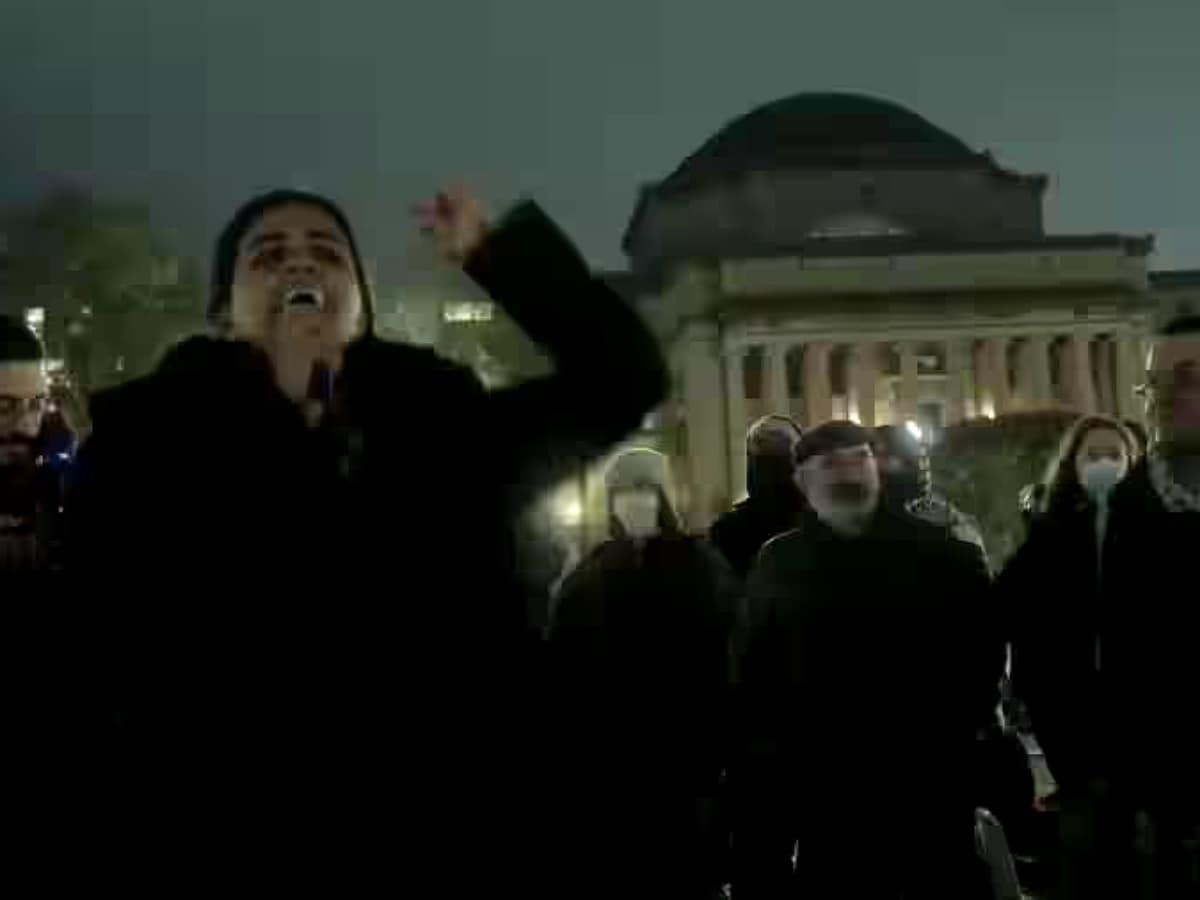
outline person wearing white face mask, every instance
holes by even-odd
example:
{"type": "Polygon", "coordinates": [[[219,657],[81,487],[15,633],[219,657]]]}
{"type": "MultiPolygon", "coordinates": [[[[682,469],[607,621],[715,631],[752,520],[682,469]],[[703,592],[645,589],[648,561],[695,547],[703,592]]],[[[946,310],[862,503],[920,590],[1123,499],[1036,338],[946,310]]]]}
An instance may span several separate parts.
{"type": "Polygon", "coordinates": [[[1200,534],[1200,317],[1185,314],[1164,324],[1153,340],[1144,392],[1151,439],[1147,451],[1100,503],[1113,468],[1094,465],[1114,453],[1062,456],[1077,461],[1083,496],[1090,485],[1093,496],[1064,503],[1065,515],[1044,514],[1000,585],[1013,618],[1014,684],[1026,697],[1034,724],[1062,790],[1063,897],[1193,898],[1200,895],[1200,739],[1195,723],[1196,693],[1200,678],[1200,606],[1195,602],[1200,534]],[[1096,518],[1102,518],[1101,543],[1096,541],[1096,518]]]}
{"type": "Polygon", "coordinates": [[[1067,897],[1104,895],[1103,884],[1095,880],[1095,859],[1105,854],[1115,837],[1102,799],[1107,793],[1101,738],[1112,726],[1101,691],[1105,671],[1104,620],[1113,600],[1106,576],[1106,552],[1111,528],[1114,493],[1137,460],[1137,440],[1121,423],[1103,416],[1081,417],[1064,436],[1043,480],[1043,499],[1029,537],[1000,576],[997,587],[1009,627],[1013,653],[1012,673],[1014,690],[1028,708],[1038,740],[1059,787],[1062,829],[1061,889],[1067,897]]]}
{"type": "Polygon", "coordinates": [[[559,845],[546,852],[563,874],[560,896],[708,898],[715,895],[721,839],[712,819],[721,772],[729,671],[729,644],[739,593],[736,579],[720,555],[702,540],[682,533],[673,509],[666,456],[639,448],[620,455],[605,473],[610,539],[595,549],[564,582],[549,634],[550,680],[555,690],[554,717],[560,739],[552,763],[559,772],[559,845]]]}

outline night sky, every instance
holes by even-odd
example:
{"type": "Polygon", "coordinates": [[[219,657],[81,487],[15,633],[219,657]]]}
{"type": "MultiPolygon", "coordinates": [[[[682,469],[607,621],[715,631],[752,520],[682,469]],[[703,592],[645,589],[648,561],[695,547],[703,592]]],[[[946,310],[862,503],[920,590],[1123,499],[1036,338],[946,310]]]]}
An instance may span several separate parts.
{"type": "Polygon", "coordinates": [[[903,103],[1012,168],[1051,175],[1047,220],[1050,231],[1156,233],[1160,267],[1200,267],[1200,1],[1183,0],[977,0],[714,2],[703,0],[442,0],[431,2],[264,0],[0,0],[0,204],[24,203],[63,179],[88,185],[104,196],[142,200],[184,249],[200,255],[231,208],[255,189],[288,183],[324,190],[347,204],[369,254],[389,265],[409,238],[408,207],[446,178],[463,175],[498,206],[525,192],[537,196],[576,238],[593,264],[620,267],[619,240],[641,183],[662,177],[724,122],[766,101],[800,91],[857,90],[903,103]]]}

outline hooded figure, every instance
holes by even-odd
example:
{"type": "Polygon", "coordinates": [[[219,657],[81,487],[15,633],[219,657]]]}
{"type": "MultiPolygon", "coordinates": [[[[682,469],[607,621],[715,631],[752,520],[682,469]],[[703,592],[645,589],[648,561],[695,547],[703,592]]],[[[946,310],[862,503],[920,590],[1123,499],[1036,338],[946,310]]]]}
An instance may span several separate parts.
{"type": "Polygon", "coordinates": [[[779,415],[770,415],[759,420],[749,430],[746,443],[748,496],[713,524],[710,534],[711,541],[724,556],[736,574],[743,578],[747,575],[761,547],[772,538],[795,526],[803,506],[803,500],[794,482],[794,452],[801,435],[801,428],[792,419],[779,415]]]}
{"type": "Polygon", "coordinates": [[[175,879],[199,870],[221,880],[264,875],[311,886],[331,878],[340,893],[387,889],[470,897],[529,874],[510,812],[519,802],[530,821],[538,818],[528,748],[539,747],[529,666],[535,635],[528,630],[515,573],[512,522],[528,500],[622,438],[663,395],[666,374],[655,342],[632,310],[599,281],[540,208],[525,202],[493,225],[466,192],[451,189],[422,209],[424,228],[447,261],[462,266],[554,359],[553,375],[488,393],[473,372],[419,347],[376,338],[369,286],[348,219],[326,198],[290,190],[257,197],[236,213],[216,244],[210,311],[215,335],[190,339],[169,352],[155,372],[93,399],[93,434],[80,452],[71,541],[75,571],[87,580],[97,653],[90,679],[102,695],[91,789],[113,786],[96,807],[124,813],[105,827],[139,855],[126,869],[160,858],[175,879]]]}
{"type": "Polygon", "coordinates": [[[633,450],[614,460],[606,479],[611,538],[586,558],[564,583],[551,633],[552,680],[560,696],[553,717],[561,729],[555,765],[561,782],[563,846],[546,855],[563,863],[563,897],[711,897],[716,888],[720,841],[714,827],[713,812],[721,769],[729,670],[729,643],[737,596],[735,580],[722,560],[703,540],[681,534],[671,502],[666,457],[651,450],[633,450]]]}

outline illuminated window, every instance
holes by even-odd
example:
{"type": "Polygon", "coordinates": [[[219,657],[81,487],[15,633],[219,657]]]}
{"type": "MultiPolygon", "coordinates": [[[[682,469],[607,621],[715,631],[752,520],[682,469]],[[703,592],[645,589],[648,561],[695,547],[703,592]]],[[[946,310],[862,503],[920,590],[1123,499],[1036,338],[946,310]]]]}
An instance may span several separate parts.
{"type": "Polygon", "coordinates": [[[494,307],[492,303],[487,301],[456,301],[443,304],[443,321],[450,323],[473,322],[489,322],[493,320],[494,312],[494,307]]]}
{"type": "Polygon", "coordinates": [[[907,229],[881,216],[874,214],[857,212],[829,218],[819,223],[807,235],[812,238],[852,238],[875,237],[893,237],[906,235],[910,233],[907,229]]]}

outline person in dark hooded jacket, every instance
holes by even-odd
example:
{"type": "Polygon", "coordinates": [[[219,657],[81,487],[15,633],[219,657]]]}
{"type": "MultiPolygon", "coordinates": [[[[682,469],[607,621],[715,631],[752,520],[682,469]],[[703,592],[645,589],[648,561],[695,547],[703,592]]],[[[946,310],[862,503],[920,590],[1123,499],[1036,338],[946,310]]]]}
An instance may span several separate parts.
{"type": "Polygon", "coordinates": [[[735,578],[719,555],[702,540],[682,534],[669,498],[666,458],[651,450],[632,450],[615,459],[606,477],[611,539],[592,552],[564,582],[551,631],[552,678],[561,698],[552,715],[561,730],[558,756],[563,814],[558,821],[566,844],[554,852],[567,874],[562,897],[663,898],[711,898],[718,890],[722,840],[714,816],[723,761],[731,634],[739,592],[735,578]]]}
{"type": "Polygon", "coordinates": [[[510,523],[528,499],[629,433],[664,395],[666,376],[656,343],[632,311],[597,279],[537,205],[522,203],[493,227],[469,193],[453,188],[420,209],[423,227],[446,259],[460,265],[553,357],[554,375],[488,394],[473,373],[424,349],[377,339],[370,290],[349,222],[330,200],[302,192],[277,190],[240,208],[217,242],[210,299],[215,336],[190,339],[172,350],[154,373],[93,400],[94,431],[81,452],[72,516],[72,566],[93,597],[85,620],[94,650],[88,686],[96,697],[97,739],[81,752],[81,781],[119,847],[108,859],[162,887],[205,880],[335,887],[338,893],[404,889],[427,896],[474,896],[525,877],[526,820],[537,817],[538,795],[526,748],[540,740],[533,732],[530,642],[514,572],[510,523]]]}
{"type": "Polygon", "coordinates": [[[795,526],[804,501],[796,488],[793,476],[793,456],[795,447],[801,436],[801,429],[792,419],[779,415],[769,415],[756,422],[748,432],[746,447],[747,484],[748,496],[714,523],[710,532],[710,540],[722,553],[738,576],[745,578],[762,546],[773,537],[795,526]]]}

